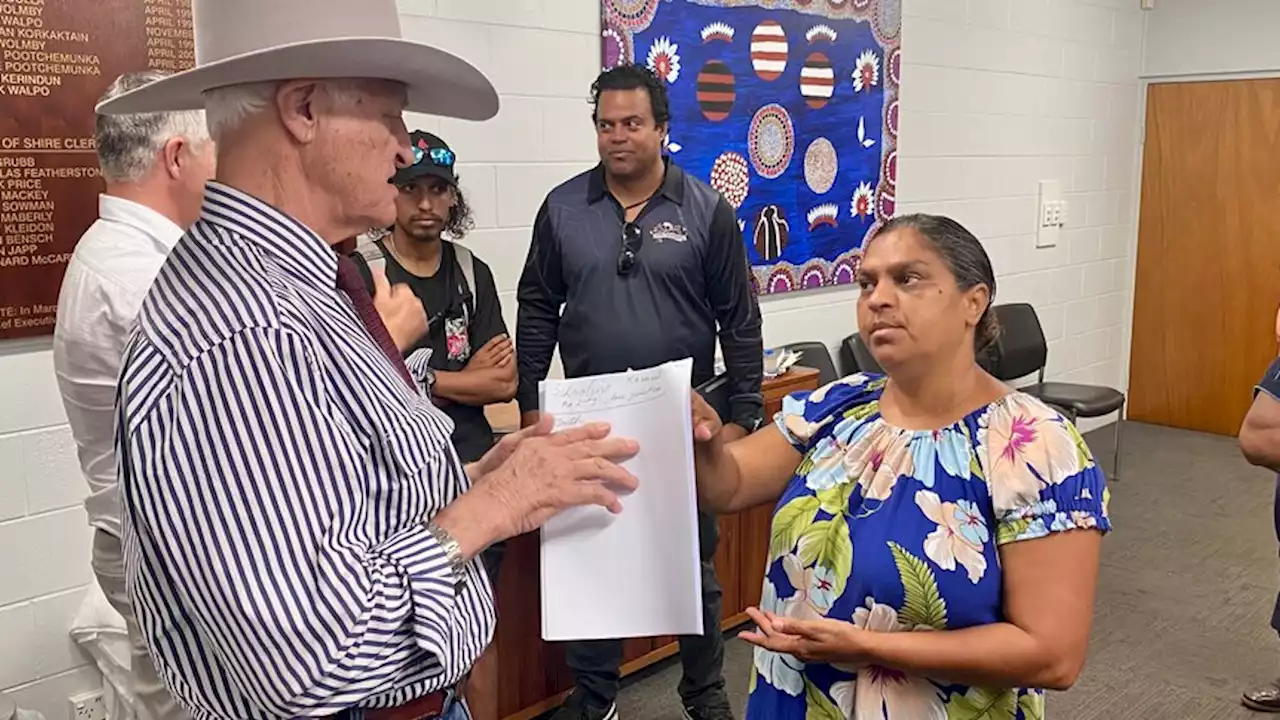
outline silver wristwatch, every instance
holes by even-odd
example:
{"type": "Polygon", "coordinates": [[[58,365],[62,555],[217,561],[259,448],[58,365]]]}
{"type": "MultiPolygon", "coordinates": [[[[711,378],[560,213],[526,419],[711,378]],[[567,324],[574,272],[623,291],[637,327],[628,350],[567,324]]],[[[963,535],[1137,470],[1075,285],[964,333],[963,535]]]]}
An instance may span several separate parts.
{"type": "Polygon", "coordinates": [[[445,553],[454,574],[456,586],[460,587],[465,581],[465,568],[466,562],[456,539],[449,533],[432,522],[427,522],[424,527],[441,546],[445,553]]]}

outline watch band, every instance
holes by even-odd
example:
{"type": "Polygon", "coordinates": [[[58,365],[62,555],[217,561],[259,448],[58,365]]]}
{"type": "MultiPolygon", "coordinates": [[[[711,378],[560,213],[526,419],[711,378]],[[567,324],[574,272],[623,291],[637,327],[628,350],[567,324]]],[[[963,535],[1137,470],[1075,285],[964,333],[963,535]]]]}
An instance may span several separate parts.
{"type": "Polygon", "coordinates": [[[456,539],[449,533],[432,522],[427,522],[424,527],[441,546],[445,553],[455,577],[455,582],[459,585],[465,581],[465,568],[466,562],[456,539]]]}

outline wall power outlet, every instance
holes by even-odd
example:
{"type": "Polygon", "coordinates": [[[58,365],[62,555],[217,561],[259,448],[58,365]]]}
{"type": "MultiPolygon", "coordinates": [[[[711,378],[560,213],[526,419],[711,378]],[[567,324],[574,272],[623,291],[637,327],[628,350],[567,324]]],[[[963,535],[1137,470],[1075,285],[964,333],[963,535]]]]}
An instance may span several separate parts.
{"type": "Polygon", "coordinates": [[[68,698],[70,709],[69,716],[71,720],[108,720],[107,707],[103,692],[95,691],[72,696],[68,698]]]}

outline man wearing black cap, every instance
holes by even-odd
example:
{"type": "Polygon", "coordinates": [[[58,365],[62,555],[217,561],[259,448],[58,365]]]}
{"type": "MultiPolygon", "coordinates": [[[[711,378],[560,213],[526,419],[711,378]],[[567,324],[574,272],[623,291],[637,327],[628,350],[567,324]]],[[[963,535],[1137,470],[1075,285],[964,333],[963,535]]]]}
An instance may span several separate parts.
{"type": "MultiPolygon", "coordinates": [[[[442,238],[461,239],[475,224],[454,169],[456,155],[440,137],[419,130],[410,135],[414,164],[400,169],[393,179],[399,190],[396,199],[396,221],[392,227],[362,238],[354,256],[372,293],[379,293],[369,267],[384,271],[388,285],[407,284],[424,306],[429,321],[428,333],[412,345],[399,348],[407,356],[419,348],[431,348],[427,380],[433,400],[456,424],[451,438],[462,463],[476,462],[493,444],[493,431],[484,413],[485,404],[511,401],[517,389],[517,366],[490,268],[466,248],[442,238]]],[[[491,686],[496,682],[496,659],[491,648],[472,668],[467,696],[477,716],[497,715],[491,686]]],[[[492,582],[496,585],[498,569],[506,544],[497,542],[480,556],[492,582]]],[[[395,323],[387,323],[395,338],[395,323]]]]}
{"type": "MultiPolygon", "coordinates": [[[[442,238],[461,239],[475,224],[454,171],[455,154],[441,138],[419,130],[410,135],[414,164],[400,169],[392,181],[400,188],[396,200],[397,217],[393,227],[362,243],[356,255],[364,270],[369,266],[384,270],[388,284],[407,284],[424,305],[429,321],[428,334],[412,346],[400,348],[406,355],[420,348],[432,349],[428,377],[432,398],[454,421],[453,443],[463,463],[476,461],[493,445],[493,431],[484,414],[484,405],[510,401],[516,393],[517,373],[513,348],[504,321],[491,269],[466,248],[442,238]]],[[[496,569],[496,558],[486,553],[485,560],[492,576],[496,569]]],[[[366,280],[373,291],[375,273],[366,273],[366,280]]]]}

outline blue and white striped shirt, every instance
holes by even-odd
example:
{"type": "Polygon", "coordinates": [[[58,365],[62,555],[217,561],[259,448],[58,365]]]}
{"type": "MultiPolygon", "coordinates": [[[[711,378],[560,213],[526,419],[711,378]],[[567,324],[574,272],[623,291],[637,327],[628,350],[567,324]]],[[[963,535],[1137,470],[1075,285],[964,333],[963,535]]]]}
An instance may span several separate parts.
{"type": "Polygon", "coordinates": [[[178,243],[147,297],[123,362],[117,438],[129,593],[161,677],[197,720],[327,716],[349,707],[391,707],[458,682],[492,638],[495,619],[490,581],[474,561],[459,591],[444,552],[422,524],[470,486],[450,442],[451,421],[423,395],[410,390],[360,322],[350,300],[336,288],[336,253],[304,225],[240,191],[213,182],[207,189],[202,218],[178,243]]]}

